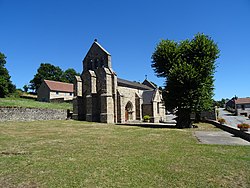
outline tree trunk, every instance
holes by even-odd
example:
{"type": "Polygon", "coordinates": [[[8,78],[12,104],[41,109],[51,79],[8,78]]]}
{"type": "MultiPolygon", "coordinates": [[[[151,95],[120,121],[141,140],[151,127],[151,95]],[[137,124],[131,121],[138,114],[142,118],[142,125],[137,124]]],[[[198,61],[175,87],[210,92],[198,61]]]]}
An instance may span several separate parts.
{"type": "Polygon", "coordinates": [[[196,112],[195,115],[195,122],[198,123],[201,121],[201,113],[200,112],[196,112]]]}
{"type": "Polygon", "coordinates": [[[190,117],[191,113],[192,112],[188,109],[178,108],[177,115],[176,113],[177,117],[177,120],[176,118],[177,122],[176,127],[181,128],[191,128],[192,126],[192,122],[190,117]]]}

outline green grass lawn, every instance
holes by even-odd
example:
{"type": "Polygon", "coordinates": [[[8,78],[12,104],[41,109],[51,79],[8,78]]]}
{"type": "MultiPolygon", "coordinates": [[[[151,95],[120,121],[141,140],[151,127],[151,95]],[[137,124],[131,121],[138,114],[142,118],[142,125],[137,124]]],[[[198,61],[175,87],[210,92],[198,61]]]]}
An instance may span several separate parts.
{"type": "Polygon", "coordinates": [[[194,131],[201,130],[219,130],[208,124],[201,124],[198,129],[167,129],[147,128],[127,126],[80,122],[81,121],[38,121],[36,122],[8,122],[0,123],[0,187],[113,187],[234,187],[250,187],[250,146],[242,146],[204,145],[199,143],[194,136],[194,131]]]}
{"type": "Polygon", "coordinates": [[[72,103],[65,103],[67,102],[61,103],[53,103],[39,102],[32,99],[16,98],[0,98],[0,108],[1,106],[4,107],[8,106],[15,107],[22,107],[37,108],[54,109],[73,109],[73,107],[72,103]]]}

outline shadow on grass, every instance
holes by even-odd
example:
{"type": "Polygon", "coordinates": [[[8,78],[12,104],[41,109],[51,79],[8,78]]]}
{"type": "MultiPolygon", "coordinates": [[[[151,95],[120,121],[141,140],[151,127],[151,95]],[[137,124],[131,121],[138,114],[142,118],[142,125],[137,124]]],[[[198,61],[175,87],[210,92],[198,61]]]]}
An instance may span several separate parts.
{"type": "Polygon", "coordinates": [[[176,126],[176,124],[171,122],[172,123],[165,123],[167,124],[163,123],[118,123],[115,125],[131,126],[141,127],[146,128],[162,128],[175,129],[179,129],[176,126]]]}

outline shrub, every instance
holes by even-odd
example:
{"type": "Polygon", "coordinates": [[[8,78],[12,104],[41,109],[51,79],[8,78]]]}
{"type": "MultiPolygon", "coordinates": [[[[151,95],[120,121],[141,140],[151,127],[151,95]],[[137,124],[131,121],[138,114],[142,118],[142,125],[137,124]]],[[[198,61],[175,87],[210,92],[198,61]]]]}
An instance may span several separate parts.
{"type": "Polygon", "coordinates": [[[150,116],[149,115],[145,115],[143,118],[144,121],[149,121],[150,120],[150,116]]]}
{"type": "Polygon", "coordinates": [[[222,124],[226,123],[225,119],[221,118],[219,118],[218,121],[221,125],[222,124]]]}
{"type": "Polygon", "coordinates": [[[240,123],[242,124],[238,124],[237,127],[240,128],[250,128],[250,125],[246,123],[240,123]]]}

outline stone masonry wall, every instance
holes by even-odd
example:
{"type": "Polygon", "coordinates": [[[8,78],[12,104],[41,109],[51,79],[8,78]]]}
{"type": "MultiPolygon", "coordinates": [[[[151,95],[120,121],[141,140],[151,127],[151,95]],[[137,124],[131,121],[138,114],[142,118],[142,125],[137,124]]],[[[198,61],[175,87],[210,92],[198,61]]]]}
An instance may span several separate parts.
{"type": "Polygon", "coordinates": [[[25,121],[44,120],[65,120],[67,117],[67,112],[66,110],[52,109],[43,109],[33,108],[13,107],[0,107],[0,122],[9,121],[25,121]]]}
{"type": "Polygon", "coordinates": [[[205,111],[201,112],[201,119],[202,119],[217,120],[217,116],[215,110],[211,110],[213,111],[205,111]]]}
{"type": "Polygon", "coordinates": [[[130,117],[131,119],[129,120],[136,120],[136,106],[135,101],[136,97],[136,93],[138,93],[138,89],[129,88],[123,87],[118,86],[118,90],[123,96],[123,97],[121,105],[121,116],[122,122],[125,121],[125,107],[129,101],[130,102],[131,102],[133,107],[132,108],[133,113],[132,114],[130,117]]]}

